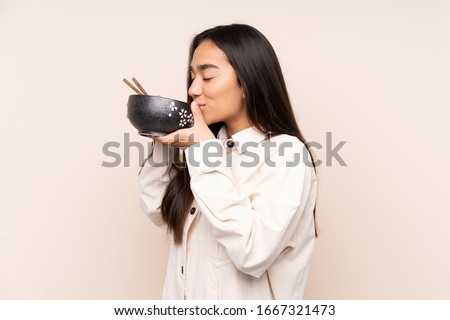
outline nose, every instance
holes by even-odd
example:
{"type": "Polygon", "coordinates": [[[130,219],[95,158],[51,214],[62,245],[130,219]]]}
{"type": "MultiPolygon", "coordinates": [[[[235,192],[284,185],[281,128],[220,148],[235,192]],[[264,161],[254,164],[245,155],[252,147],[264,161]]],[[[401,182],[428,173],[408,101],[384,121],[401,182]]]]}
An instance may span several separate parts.
{"type": "Polygon", "coordinates": [[[198,97],[203,93],[202,90],[201,85],[194,79],[191,84],[188,90],[189,95],[194,99],[198,97]]]}

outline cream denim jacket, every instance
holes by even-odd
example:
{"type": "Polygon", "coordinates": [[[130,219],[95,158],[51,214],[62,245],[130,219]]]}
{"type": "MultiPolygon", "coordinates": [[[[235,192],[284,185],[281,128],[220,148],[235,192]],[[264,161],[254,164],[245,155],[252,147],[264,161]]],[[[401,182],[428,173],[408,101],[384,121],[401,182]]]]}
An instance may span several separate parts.
{"type": "MultiPolygon", "coordinates": [[[[243,130],[229,137],[224,125],[216,138],[195,144],[185,150],[185,156],[191,179],[191,189],[195,198],[190,209],[184,229],[182,245],[175,246],[172,240],[162,299],[303,299],[309,266],[315,240],[313,210],[316,198],[316,176],[304,144],[295,137],[287,135],[268,136],[251,127],[243,130]]],[[[152,154],[140,173],[139,180],[141,196],[140,204],[145,213],[157,225],[166,230],[159,207],[169,180],[167,165],[174,155],[168,153],[170,148],[155,141],[152,154]]]]}

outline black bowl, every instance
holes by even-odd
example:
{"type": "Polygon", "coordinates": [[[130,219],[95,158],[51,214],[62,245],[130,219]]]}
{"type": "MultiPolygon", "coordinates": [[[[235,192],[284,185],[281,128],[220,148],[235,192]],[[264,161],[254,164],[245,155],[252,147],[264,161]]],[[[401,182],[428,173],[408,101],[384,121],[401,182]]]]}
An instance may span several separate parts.
{"type": "Polygon", "coordinates": [[[130,95],[127,103],[129,121],[137,129],[139,134],[143,136],[163,136],[180,129],[192,127],[194,123],[193,116],[189,104],[176,100],[159,96],[143,95],[130,95]]]}

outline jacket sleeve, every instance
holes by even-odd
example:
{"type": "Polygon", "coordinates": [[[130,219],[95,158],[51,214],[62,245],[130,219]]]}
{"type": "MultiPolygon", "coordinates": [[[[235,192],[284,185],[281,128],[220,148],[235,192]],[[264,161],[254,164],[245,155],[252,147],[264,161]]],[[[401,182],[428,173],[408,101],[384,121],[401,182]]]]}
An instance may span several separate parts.
{"type": "Polygon", "coordinates": [[[222,158],[218,157],[213,162],[204,152],[203,144],[214,142],[223,147],[217,138],[199,143],[196,148],[187,148],[188,167],[191,177],[191,187],[198,205],[205,217],[212,226],[212,230],[218,242],[222,245],[235,266],[242,272],[258,278],[265,272],[278,257],[284,249],[289,246],[302,216],[310,193],[310,187],[315,176],[312,167],[307,167],[301,158],[298,162],[298,157],[302,154],[303,144],[298,140],[294,143],[294,147],[283,151],[283,156],[277,151],[270,154],[270,160],[276,165],[270,166],[265,163],[258,168],[258,182],[250,196],[243,193],[234,179],[231,168],[226,166],[226,152],[224,147],[222,158]],[[296,165],[291,165],[297,158],[296,165]]]}
{"type": "Polygon", "coordinates": [[[170,163],[173,159],[173,153],[174,149],[155,141],[153,141],[152,149],[148,158],[144,163],[139,175],[140,205],[144,212],[151,220],[156,225],[165,229],[166,225],[163,220],[160,208],[161,202],[168,184],[170,180],[168,171],[170,163]]]}

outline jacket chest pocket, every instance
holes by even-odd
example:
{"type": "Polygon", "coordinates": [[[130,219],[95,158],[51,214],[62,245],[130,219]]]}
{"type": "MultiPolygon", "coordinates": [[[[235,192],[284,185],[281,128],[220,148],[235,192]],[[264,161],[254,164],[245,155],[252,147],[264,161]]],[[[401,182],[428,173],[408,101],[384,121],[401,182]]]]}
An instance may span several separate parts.
{"type": "Polygon", "coordinates": [[[198,210],[196,218],[189,231],[189,236],[195,238],[194,242],[196,242],[192,244],[192,250],[199,250],[201,255],[210,262],[217,266],[221,266],[228,263],[232,263],[225,249],[216,239],[213,233],[211,225],[207,222],[206,218],[202,215],[201,211],[198,210]]]}
{"type": "Polygon", "coordinates": [[[205,222],[207,221],[203,221],[199,224],[203,225],[195,231],[199,231],[199,247],[203,255],[210,261],[219,266],[229,263],[232,263],[224,247],[218,242],[213,234],[211,227],[205,222]]]}
{"type": "Polygon", "coordinates": [[[225,249],[219,242],[214,239],[213,240],[208,247],[208,258],[218,267],[228,264],[232,262],[227,253],[225,249]]]}

